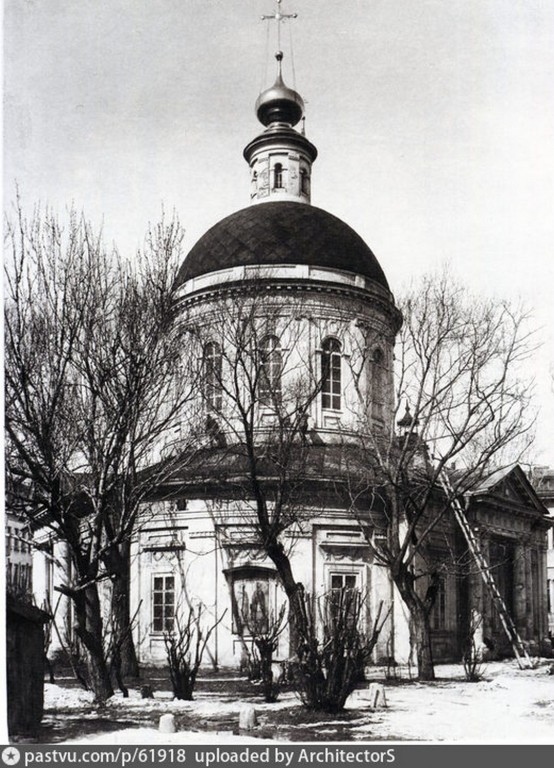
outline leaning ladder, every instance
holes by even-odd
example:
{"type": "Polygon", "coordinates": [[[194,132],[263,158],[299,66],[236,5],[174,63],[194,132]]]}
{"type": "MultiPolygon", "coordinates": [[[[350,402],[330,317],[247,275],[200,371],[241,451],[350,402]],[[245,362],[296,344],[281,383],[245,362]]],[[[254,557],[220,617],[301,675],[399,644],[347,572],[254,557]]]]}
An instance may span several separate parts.
{"type": "Polygon", "coordinates": [[[533,664],[492,575],[489,565],[481,550],[479,543],[469,523],[461,503],[454,491],[446,470],[442,470],[439,479],[451,502],[456,519],[463,533],[469,548],[476,562],[483,580],[491,595],[493,603],[499,615],[503,627],[512,647],[520,669],[532,668],[533,664]]]}

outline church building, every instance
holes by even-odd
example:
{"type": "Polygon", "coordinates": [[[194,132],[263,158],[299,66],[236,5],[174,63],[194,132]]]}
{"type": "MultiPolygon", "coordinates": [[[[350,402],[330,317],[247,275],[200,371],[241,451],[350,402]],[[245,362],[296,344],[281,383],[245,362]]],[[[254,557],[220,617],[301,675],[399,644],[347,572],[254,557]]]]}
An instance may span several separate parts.
{"type": "MultiPolygon", "coordinates": [[[[239,668],[250,651],[252,622],[259,628],[275,620],[287,598],[273,560],[268,556],[256,511],[262,507],[278,530],[295,579],[313,598],[356,590],[363,596],[362,630],[369,631],[379,611],[386,617],[373,659],[406,662],[410,656],[410,618],[386,568],[374,562],[367,536],[379,536],[379,529],[366,531],[352,511],[348,465],[340,448],[359,428],[361,412],[375,434],[391,435],[394,420],[393,349],[402,319],[380,263],[362,238],[343,221],[311,204],[312,170],[318,152],[303,131],[304,100],[283,82],[281,52],[277,52],[277,79],[256,101],[256,115],[263,128],[243,149],[250,176],[250,205],[216,223],[191,249],[178,274],[178,320],[189,332],[204,383],[195,407],[205,425],[205,445],[191,453],[145,510],[132,545],[131,576],[135,639],[140,663],[165,663],[164,633],[184,621],[190,606],[201,606],[205,627],[216,625],[206,649],[205,664],[239,668]],[[260,488],[271,489],[263,503],[257,498],[260,488]],[[254,455],[248,450],[251,445],[268,447],[254,455]]],[[[518,467],[490,478],[467,499],[468,519],[477,529],[497,577],[498,587],[524,641],[537,652],[547,637],[545,579],[545,509],[518,467]]],[[[431,621],[435,660],[459,660],[470,625],[478,614],[478,641],[497,654],[510,649],[480,575],[469,566],[464,573],[446,570],[439,581],[431,621]]],[[[458,553],[467,547],[453,519],[444,525],[435,549],[458,553]]],[[[276,658],[287,659],[291,653],[286,630],[280,636],[276,658]]]]}

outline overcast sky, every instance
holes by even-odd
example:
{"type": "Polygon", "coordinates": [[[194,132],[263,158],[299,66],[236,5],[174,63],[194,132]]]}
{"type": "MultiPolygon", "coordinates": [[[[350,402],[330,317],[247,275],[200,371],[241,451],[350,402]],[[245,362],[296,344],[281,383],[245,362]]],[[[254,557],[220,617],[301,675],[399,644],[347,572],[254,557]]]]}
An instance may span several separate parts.
{"type": "MultiPolygon", "coordinates": [[[[554,366],[554,1],[538,0],[283,0],[282,12],[298,12],[298,19],[282,25],[285,81],[298,89],[307,103],[306,134],[320,150],[313,172],[312,202],[345,220],[367,241],[382,265],[393,289],[446,261],[473,290],[522,299],[534,308],[545,346],[536,357],[539,399],[543,407],[538,445],[540,462],[554,464],[554,395],[548,373],[554,366]]],[[[149,221],[158,220],[161,208],[176,209],[187,232],[187,249],[212,223],[249,203],[248,169],[241,150],[259,131],[253,107],[261,86],[270,85],[274,77],[275,23],[267,44],[267,26],[259,15],[275,11],[271,0],[5,0],[4,195],[9,203],[16,179],[27,205],[39,200],[61,210],[73,202],[125,251],[132,252],[141,242],[149,221]]]]}

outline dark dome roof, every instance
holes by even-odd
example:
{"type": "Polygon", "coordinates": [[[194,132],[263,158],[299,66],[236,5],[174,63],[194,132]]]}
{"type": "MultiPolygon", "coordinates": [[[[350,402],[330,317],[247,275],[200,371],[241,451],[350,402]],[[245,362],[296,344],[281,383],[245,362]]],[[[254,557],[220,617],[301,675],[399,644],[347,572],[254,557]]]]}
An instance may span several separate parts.
{"type": "Polygon", "coordinates": [[[299,122],[304,113],[304,103],[300,95],[295,91],[286,86],[279,75],[275,83],[272,87],[261,93],[257,100],[255,107],[257,116],[261,123],[266,126],[276,122],[283,123],[293,126],[299,122]]]}
{"type": "Polygon", "coordinates": [[[276,80],[273,86],[260,94],[256,103],[256,112],[259,120],[266,126],[275,123],[283,123],[293,126],[299,122],[304,113],[304,103],[300,95],[295,91],[287,87],[283,81],[282,76],[281,63],[283,59],[283,51],[278,51],[275,56],[278,63],[278,71],[276,80]]]}
{"type": "Polygon", "coordinates": [[[349,271],[365,276],[388,289],[387,280],[375,256],[359,235],[353,229],[336,217],[319,208],[301,202],[265,202],[250,206],[226,217],[211,228],[193,247],[183,262],[177,277],[177,287],[192,278],[222,269],[246,265],[304,264],[349,271]]]}

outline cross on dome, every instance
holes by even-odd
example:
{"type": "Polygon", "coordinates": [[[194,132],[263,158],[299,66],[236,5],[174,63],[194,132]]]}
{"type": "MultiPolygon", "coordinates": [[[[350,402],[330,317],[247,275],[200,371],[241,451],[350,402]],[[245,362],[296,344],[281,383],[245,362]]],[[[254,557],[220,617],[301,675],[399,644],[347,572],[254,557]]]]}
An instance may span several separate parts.
{"type": "Polygon", "coordinates": [[[261,20],[265,20],[269,21],[274,20],[277,22],[277,39],[278,47],[280,50],[280,34],[281,24],[285,21],[289,19],[294,19],[298,17],[298,14],[296,13],[287,14],[281,13],[281,4],[282,0],[276,0],[276,8],[274,14],[265,14],[261,16],[261,20]]]}
{"type": "Polygon", "coordinates": [[[297,13],[287,14],[281,14],[280,9],[282,0],[276,0],[277,7],[275,13],[270,15],[262,15],[261,18],[263,20],[270,20],[274,19],[278,22],[280,22],[290,18],[297,18],[298,14],[297,13]]]}
{"type": "MultiPolygon", "coordinates": [[[[294,127],[304,118],[304,101],[298,92],[284,83],[282,70],[283,54],[279,43],[275,56],[277,67],[276,78],[272,86],[260,92],[255,107],[257,117],[265,128],[264,132],[253,139],[244,149],[244,156],[250,166],[251,176],[250,198],[252,203],[282,201],[310,203],[311,179],[311,166],[317,155],[317,149],[305,136],[303,128],[300,134],[294,127]]],[[[267,21],[268,39],[271,20],[276,22],[278,41],[280,43],[280,27],[285,20],[297,18],[297,13],[282,13],[281,0],[276,0],[275,13],[263,15],[262,19],[267,21]]],[[[290,57],[294,80],[294,69],[291,34],[290,57]]]]}

